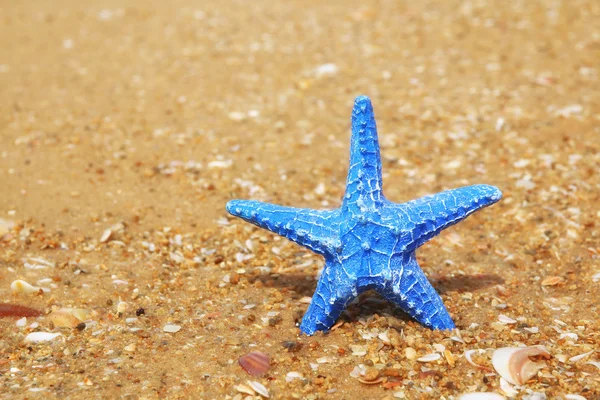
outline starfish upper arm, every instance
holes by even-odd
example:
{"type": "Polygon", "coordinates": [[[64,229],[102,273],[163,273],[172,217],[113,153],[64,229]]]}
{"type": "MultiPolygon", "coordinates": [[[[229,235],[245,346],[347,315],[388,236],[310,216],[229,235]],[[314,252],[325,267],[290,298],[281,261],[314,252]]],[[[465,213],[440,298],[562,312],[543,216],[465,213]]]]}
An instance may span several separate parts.
{"type": "Polygon", "coordinates": [[[250,200],[231,200],[227,205],[228,212],[253,224],[276,233],[310,249],[319,254],[333,254],[339,246],[338,219],[338,211],[305,209],[282,206],[250,200]]]}
{"type": "Polygon", "coordinates": [[[407,247],[415,249],[433,237],[439,234],[442,230],[459,222],[475,211],[501,200],[502,194],[496,187],[488,185],[474,185],[451,190],[428,196],[406,203],[391,206],[400,218],[409,218],[412,231],[412,243],[407,247]]]}

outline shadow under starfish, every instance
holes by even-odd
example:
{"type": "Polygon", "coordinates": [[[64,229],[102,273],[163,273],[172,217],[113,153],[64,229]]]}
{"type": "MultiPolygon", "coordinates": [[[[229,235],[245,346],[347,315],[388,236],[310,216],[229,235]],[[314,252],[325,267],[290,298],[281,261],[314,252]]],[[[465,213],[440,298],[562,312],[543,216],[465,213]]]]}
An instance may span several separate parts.
{"type": "Polygon", "coordinates": [[[441,299],[417,263],[415,253],[416,249],[446,228],[459,222],[477,210],[497,202],[503,196],[498,188],[487,185],[476,185],[446,191],[401,204],[392,203],[384,197],[382,189],[381,159],[374,114],[370,100],[365,96],[359,96],[355,101],[352,117],[352,132],[349,168],[345,194],[340,208],[333,210],[300,209],[247,200],[232,200],[226,205],[229,213],[287,238],[325,257],[325,265],[310,305],[299,327],[303,333],[310,335],[317,331],[330,329],[351,300],[367,290],[373,289],[402,308],[405,312],[425,326],[434,329],[453,329],[454,324],[441,299]]]}

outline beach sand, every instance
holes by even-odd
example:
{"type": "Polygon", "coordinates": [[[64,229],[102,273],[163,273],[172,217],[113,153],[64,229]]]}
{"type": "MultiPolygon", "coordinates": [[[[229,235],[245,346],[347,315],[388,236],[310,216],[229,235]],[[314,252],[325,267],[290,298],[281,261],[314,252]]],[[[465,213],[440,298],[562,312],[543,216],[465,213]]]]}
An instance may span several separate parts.
{"type": "Polygon", "coordinates": [[[532,399],[600,399],[600,224],[600,3],[596,1],[454,1],[401,2],[237,1],[43,1],[2,3],[0,12],[0,305],[17,304],[39,310],[42,317],[0,317],[0,398],[240,399],[268,394],[275,399],[456,399],[468,392],[494,392],[532,399]],[[442,297],[458,327],[454,332],[431,332],[373,293],[363,293],[328,334],[301,336],[297,325],[315,288],[322,258],[295,244],[227,215],[224,204],[232,198],[255,199],[296,207],[338,208],[346,184],[352,101],[360,93],[372,97],[382,151],[385,196],[401,203],[438,191],[478,183],[496,185],[505,198],[444,232],[417,251],[418,261],[442,297]],[[537,361],[544,366],[525,384],[507,389],[490,361],[495,348],[540,345],[552,356],[537,361]],[[237,359],[255,350],[269,355],[271,367],[261,377],[251,376],[242,369],[237,359]],[[60,333],[47,342],[31,342],[31,332],[60,333]],[[20,279],[38,288],[27,291],[10,285],[20,279]]]}

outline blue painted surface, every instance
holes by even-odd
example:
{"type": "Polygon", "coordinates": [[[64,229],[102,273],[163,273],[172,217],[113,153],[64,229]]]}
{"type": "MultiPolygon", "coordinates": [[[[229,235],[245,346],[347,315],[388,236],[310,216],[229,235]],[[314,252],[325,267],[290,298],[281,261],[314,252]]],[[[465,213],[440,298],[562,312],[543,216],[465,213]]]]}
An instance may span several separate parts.
{"type": "Polygon", "coordinates": [[[457,223],[475,211],[499,201],[503,194],[495,187],[487,185],[476,185],[446,191],[402,204],[391,203],[383,196],[380,152],[373,109],[369,97],[361,96],[356,98],[352,115],[352,133],[349,168],[345,193],[341,207],[334,210],[319,210],[292,208],[255,201],[233,200],[227,203],[227,210],[233,215],[285,237],[323,256],[326,262],[311,303],[299,327],[304,334],[312,335],[318,330],[327,331],[335,322],[350,301],[365,290],[374,289],[387,299],[397,304],[411,316],[425,326],[434,329],[453,329],[454,324],[440,297],[431,285],[416,261],[415,250],[444,229],[457,223]]]}

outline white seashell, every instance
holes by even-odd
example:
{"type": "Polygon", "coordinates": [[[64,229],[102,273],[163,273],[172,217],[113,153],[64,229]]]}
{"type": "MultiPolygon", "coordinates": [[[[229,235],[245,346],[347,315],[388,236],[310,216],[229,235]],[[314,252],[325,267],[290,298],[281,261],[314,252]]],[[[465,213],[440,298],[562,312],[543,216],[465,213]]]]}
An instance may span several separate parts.
{"type": "Polygon", "coordinates": [[[295,379],[303,379],[303,375],[300,373],[295,371],[291,371],[286,374],[286,382],[291,382],[295,379]]]}
{"type": "Polygon", "coordinates": [[[446,347],[442,344],[434,344],[433,347],[436,352],[443,353],[446,349],[446,347]]]}
{"type": "Polygon", "coordinates": [[[124,347],[123,350],[127,352],[135,352],[136,350],[136,346],[135,342],[124,347]]]}
{"type": "Polygon", "coordinates": [[[171,333],[175,333],[181,330],[181,326],[172,324],[168,324],[163,327],[163,331],[166,332],[171,333]]]}
{"type": "Polygon", "coordinates": [[[16,321],[16,326],[19,327],[24,327],[27,323],[27,317],[24,317],[16,321]]]}
{"type": "Polygon", "coordinates": [[[518,393],[518,391],[508,382],[503,378],[500,378],[500,389],[506,396],[511,397],[515,397],[518,393]]]}
{"type": "Polygon", "coordinates": [[[266,398],[270,398],[269,393],[265,386],[258,382],[254,381],[246,381],[255,392],[266,398]]]}
{"type": "Polygon", "coordinates": [[[568,338],[574,341],[577,341],[578,339],[578,335],[575,333],[569,332],[565,332],[567,333],[561,333],[559,337],[559,340],[564,338],[568,338]]]}
{"type": "Polygon", "coordinates": [[[535,356],[541,356],[550,357],[550,355],[546,350],[536,347],[506,347],[495,350],[492,356],[492,364],[495,369],[505,380],[514,385],[521,385],[526,382],[545,366],[544,364],[531,361],[530,357],[535,356]]]}
{"type": "Polygon", "coordinates": [[[421,357],[417,359],[417,361],[422,362],[430,362],[438,360],[442,357],[441,356],[439,353],[432,353],[421,357]]]}
{"type": "Polygon", "coordinates": [[[384,332],[379,334],[378,337],[384,344],[389,345],[391,344],[390,337],[389,339],[388,332],[390,331],[386,331],[384,332]]]}
{"type": "Polygon", "coordinates": [[[103,233],[100,238],[100,243],[104,243],[108,241],[112,235],[112,230],[110,229],[106,229],[103,233]]]}
{"type": "Polygon", "coordinates": [[[236,386],[234,386],[234,388],[235,390],[241,393],[247,394],[253,396],[257,393],[250,387],[244,384],[240,384],[236,386]]]}
{"type": "Polygon", "coordinates": [[[503,400],[507,399],[503,396],[497,393],[489,392],[472,392],[474,393],[469,393],[461,395],[458,400],[503,400]]]}
{"type": "Polygon", "coordinates": [[[499,322],[503,323],[504,324],[516,324],[517,322],[517,321],[505,315],[501,314],[498,318],[499,322]]]}
{"type": "Polygon", "coordinates": [[[358,378],[359,376],[364,375],[365,369],[364,365],[362,364],[359,365],[354,367],[354,369],[350,372],[350,376],[354,378],[358,378]]]}
{"type": "Polygon", "coordinates": [[[63,335],[59,334],[61,333],[39,332],[31,332],[33,333],[29,333],[25,338],[25,341],[30,342],[44,342],[53,340],[63,335]]]}
{"type": "Polygon", "coordinates": [[[486,367],[480,365],[475,363],[472,359],[471,356],[473,353],[477,352],[480,354],[486,353],[485,352],[485,350],[480,349],[476,349],[474,350],[465,350],[464,353],[466,360],[472,365],[479,368],[486,369],[486,367]]]}
{"type": "Polygon", "coordinates": [[[316,360],[318,364],[331,363],[335,361],[335,360],[333,357],[329,356],[325,356],[320,358],[319,358],[316,360]]]}
{"type": "Polygon", "coordinates": [[[450,339],[452,340],[460,343],[465,344],[464,340],[461,338],[457,336],[451,336],[450,339]]]}
{"type": "Polygon", "coordinates": [[[33,286],[27,282],[23,280],[16,280],[12,282],[10,286],[13,293],[24,293],[26,294],[39,293],[41,289],[44,292],[49,292],[49,289],[46,289],[33,286]]]}
{"type": "Polygon", "coordinates": [[[367,354],[368,346],[364,345],[350,345],[350,347],[352,351],[352,355],[355,356],[363,356],[367,354]]]}
{"type": "Polygon", "coordinates": [[[563,397],[567,400],[587,400],[586,398],[580,395],[574,394],[568,394],[563,397]]]}
{"type": "Polygon", "coordinates": [[[569,359],[570,362],[575,362],[579,361],[595,352],[593,350],[570,358],[569,359]]]}
{"type": "Polygon", "coordinates": [[[545,393],[539,392],[534,392],[523,396],[522,399],[523,400],[547,400],[547,397],[545,393]]]}
{"type": "Polygon", "coordinates": [[[559,362],[564,363],[567,361],[567,356],[564,354],[559,354],[555,355],[555,357],[559,362]]]}
{"type": "Polygon", "coordinates": [[[84,322],[88,317],[90,313],[89,310],[76,308],[62,308],[52,312],[48,317],[49,321],[50,321],[57,327],[69,327],[73,328],[77,326],[80,322],[84,322]]]}
{"type": "Polygon", "coordinates": [[[121,301],[119,301],[116,308],[118,313],[123,313],[127,310],[129,306],[128,303],[121,301]]]}
{"type": "Polygon", "coordinates": [[[590,362],[586,362],[585,364],[589,364],[594,366],[598,368],[599,370],[600,368],[600,362],[596,361],[588,361],[590,362]]]}

